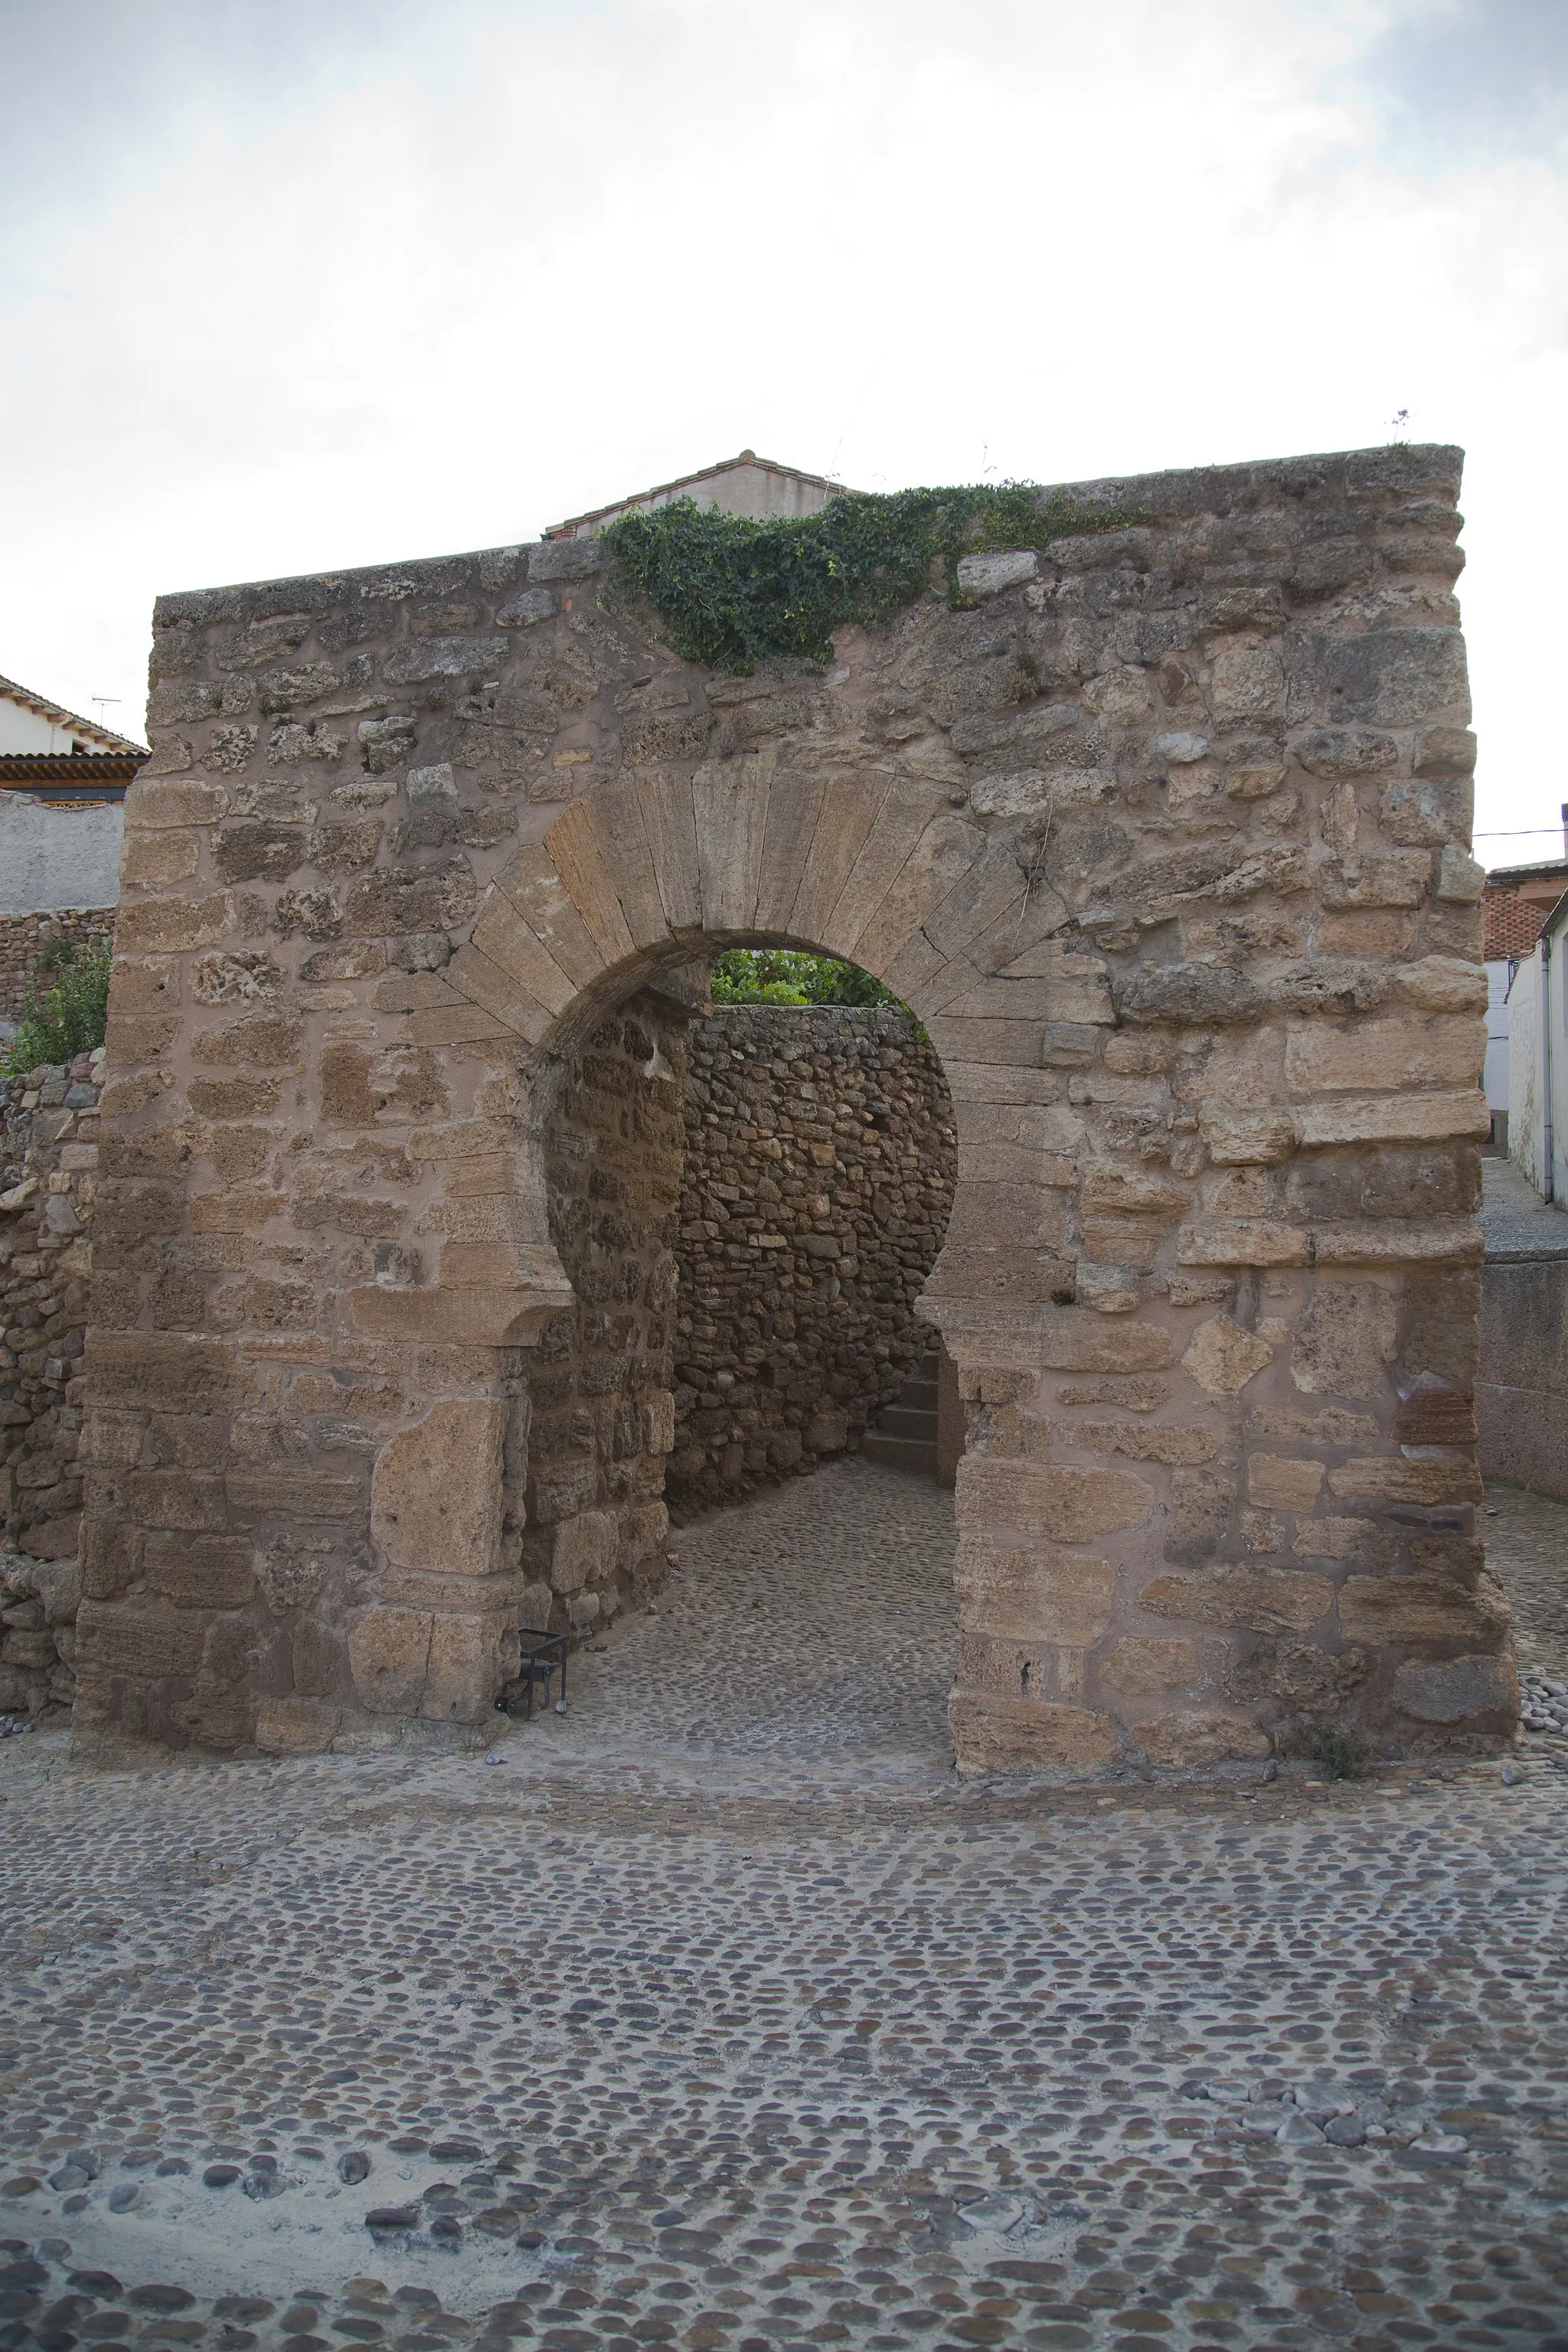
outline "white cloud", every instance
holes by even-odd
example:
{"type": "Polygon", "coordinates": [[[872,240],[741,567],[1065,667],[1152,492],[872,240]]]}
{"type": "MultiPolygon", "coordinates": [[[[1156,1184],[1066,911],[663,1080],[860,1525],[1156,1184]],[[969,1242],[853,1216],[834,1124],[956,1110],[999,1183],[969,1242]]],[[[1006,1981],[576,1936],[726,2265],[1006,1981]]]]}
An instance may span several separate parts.
{"type": "Polygon", "coordinates": [[[1563,397],[1565,180],[1546,153],[1413,162],[1385,142],[1397,42],[1434,10],[1260,0],[608,0],[598,8],[468,5],[387,13],[375,40],[312,46],[313,17],[288,10],[291,72],[249,37],[270,9],[230,0],[211,50],[188,8],[152,12],[161,70],[103,182],[29,208],[26,278],[10,295],[0,401],[12,562],[0,583],[0,667],[69,700],[115,691],[131,723],[152,596],[160,589],[491,543],[744,445],[870,486],[997,474],[1057,478],[1368,443],[1405,406],[1417,436],[1468,443],[1467,619],[1475,661],[1489,823],[1540,822],[1557,807],[1537,681],[1564,620],[1555,551],[1564,517],[1551,441],[1563,397]]]}

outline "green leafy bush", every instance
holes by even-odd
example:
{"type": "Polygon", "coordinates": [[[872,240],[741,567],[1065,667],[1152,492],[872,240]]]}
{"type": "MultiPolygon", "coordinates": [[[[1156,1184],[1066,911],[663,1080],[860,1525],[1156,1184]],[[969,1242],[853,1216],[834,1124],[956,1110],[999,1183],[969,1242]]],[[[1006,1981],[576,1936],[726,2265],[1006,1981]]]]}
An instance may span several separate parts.
{"type": "Polygon", "coordinates": [[[681,656],[720,670],[747,674],[763,659],[828,661],[837,628],[883,624],[941,582],[950,603],[960,602],[957,566],[963,552],[1043,547],[1058,538],[1122,529],[1143,518],[1124,509],[1084,507],[1030,483],[837,494],[820,513],[800,519],[744,520],[684,500],[617,517],[601,534],[627,588],[654,606],[681,656]]]}
{"type": "Polygon", "coordinates": [[[38,976],[30,987],[22,1012],[19,1033],[5,1064],[6,1075],[21,1075],[42,1064],[61,1064],[104,1043],[111,952],[108,941],[94,941],[79,949],[61,940],[50,944],[39,957],[38,976]],[[54,984],[41,991],[41,982],[52,978],[54,984]]]}
{"type": "Polygon", "coordinates": [[[730,950],[719,959],[710,977],[714,1003],[767,1003],[786,1005],[832,1004],[855,1006],[896,1005],[901,1003],[879,981],[853,964],[809,952],[763,949],[730,950]]]}

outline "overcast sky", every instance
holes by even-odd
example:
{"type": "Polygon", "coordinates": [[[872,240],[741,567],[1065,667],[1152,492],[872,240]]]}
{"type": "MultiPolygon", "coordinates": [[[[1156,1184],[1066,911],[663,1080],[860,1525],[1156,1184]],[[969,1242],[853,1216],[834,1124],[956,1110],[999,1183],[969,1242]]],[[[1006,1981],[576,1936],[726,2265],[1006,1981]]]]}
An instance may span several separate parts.
{"type": "MultiPolygon", "coordinates": [[[[1568,783],[1558,704],[1567,614],[1568,0],[0,0],[7,128],[0,156],[0,448],[5,454],[0,669],[80,709],[110,694],[110,723],[140,733],[150,604],[159,591],[496,544],[744,446],[868,488],[1007,477],[1055,480],[1380,443],[1407,409],[1410,437],[1467,446],[1465,611],[1482,747],[1479,826],[1554,825],[1568,783]]],[[[1492,864],[1551,852],[1545,836],[1479,843],[1492,864]]]]}

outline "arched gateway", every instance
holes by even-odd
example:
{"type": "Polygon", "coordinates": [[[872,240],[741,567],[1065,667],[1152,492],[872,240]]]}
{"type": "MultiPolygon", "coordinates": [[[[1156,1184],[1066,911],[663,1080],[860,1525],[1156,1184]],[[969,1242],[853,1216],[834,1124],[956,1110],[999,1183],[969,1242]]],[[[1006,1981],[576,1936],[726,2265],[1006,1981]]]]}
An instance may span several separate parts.
{"type": "Polygon", "coordinates": [[[676,658],[610,594],[600,546],[582,541],[163,599],[158,609],[150,763],[130,798],[96,1207],[77,1742],[99,1757],[146,1739],[229,1752],[481,1739],[517,1645],[530,1344],[571,1296],[547,1227],[540,1138],[555,1071],[612,1008],[727,945],[764,941],[821,949],[878,973],[919,1013],[943,1060],[959,1117],[960,1175],[950,1232],[921,1305],[957,1366],[971,1433],[958,1483],[961,1667],[952,1714],[960,1766],[1092,1769],[1129,1753],[1158,1765],[1265,1754],[1280,1723],[1308,1719],[1417,1745],[1506,1737],[1517,1714],[1505,1617],[1473,1530],[1480,969],[1463,650],[1453,596],[1458,453],[1405,448],[1088,487],[1144,521],[964,563],[965,610],[928,600],[880,635],[847,634],[830,672],[722,677],[676,658]]]}

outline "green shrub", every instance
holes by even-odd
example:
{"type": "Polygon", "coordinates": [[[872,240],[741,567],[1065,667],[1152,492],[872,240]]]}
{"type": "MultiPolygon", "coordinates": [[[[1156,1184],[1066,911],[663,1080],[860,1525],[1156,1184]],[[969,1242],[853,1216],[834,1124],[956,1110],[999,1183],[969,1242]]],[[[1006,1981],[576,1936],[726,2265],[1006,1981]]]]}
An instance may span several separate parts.
{"type": "Polygon", "coordinates": [[[820,955],[783,950],[733,950],[720,958],[711,973],[712,998],[717,1004],[760,1003],[798,1006],[815,1004],[869,1006],[901,1003],[879,981],[855,965],[820,955]]]}
{"type": "Polygon", "coordinates": [[[110,943],[95,940],[79,949],[65,941],[51,942],[39,958],[38,974],[30,987],[22,1012],[19,1033],[5,1064],[6,1075],[21,1075],[42,1064],[61,1064],[104,1043],[110,965],[110,943]],[[40,992],[42,981],[53,977],[53,985],[40,992]]]}
{"type": "Polygon", "coordinates": [[[908,489],[891,494],[841,492],[815,516],[754,521],[699,507],[690,498],[619,517],[600,533],[627,589],[654,606],[681,656],[725,672],[748,673],[763,659],[803,660],[818,666],[831,658],[834,631],[853,623],[874,627],[939,585],[952,604],[960,602],[957,566],[963,552],[1043,547],[1058,538],[1124,528],[1142,517],[1117,507],[1088,508],[1031,483],[908,489]]]}

